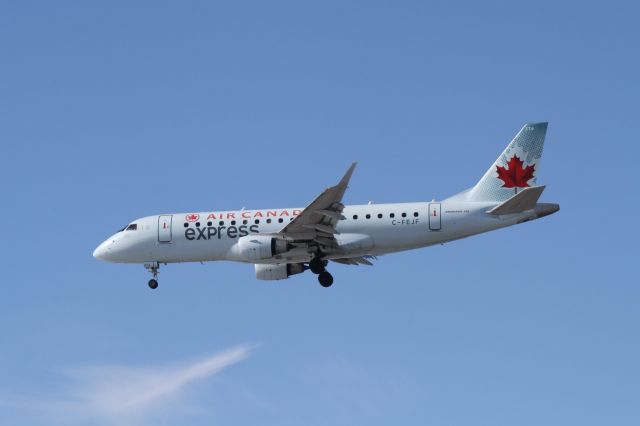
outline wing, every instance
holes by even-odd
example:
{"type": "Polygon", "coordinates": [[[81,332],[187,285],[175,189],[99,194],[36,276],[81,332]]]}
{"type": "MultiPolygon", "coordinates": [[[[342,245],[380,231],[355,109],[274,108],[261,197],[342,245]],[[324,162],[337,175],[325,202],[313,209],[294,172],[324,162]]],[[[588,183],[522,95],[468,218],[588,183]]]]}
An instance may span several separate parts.
{"type": "Polygon", "coordinates": [[[341,201],[357,163],[354,162],[337,185],[327,188],[318,196],[292,221],[287,224],[279,233],[284,236],[287,240],[298,242],[306,242],[309,246],[314,245],[328,250],[338,247],[334,235],[338,234],[335,228],[339,220],[343,218],[342,213],[344,206],[341,201]]]}

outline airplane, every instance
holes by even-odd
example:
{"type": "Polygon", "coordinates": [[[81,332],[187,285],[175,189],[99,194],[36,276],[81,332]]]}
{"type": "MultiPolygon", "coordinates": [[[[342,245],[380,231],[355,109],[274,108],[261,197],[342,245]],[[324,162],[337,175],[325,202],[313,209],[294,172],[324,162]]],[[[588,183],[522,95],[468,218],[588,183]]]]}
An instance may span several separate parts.
{"type": "Polygon", "coordinates": [[[385,204],[343,205],[343,197],[356,165],[352,164],[337,185],[327,188],[305,208],[294,208],[196,212],[153,215],[135,220],[100,244],[93,253],[94,258],[115,263],[142,263],[152,276],[147,285],[152,289],[158,288],[157,278],[160,266],[180,262],[198,262],[224,260],[254,264],[256,278],[262,280],[281,280],[308,270],[315,274],[323,288],[333,285],[333,277],[327,270],[330,261],[350,265],[370,265],[377,256],[440,244],[537,219],[558,212],[559,204],[537,202],[545,188],[536,184],[548,122],[525,124],[497,159],[473,187],[440,201],[385,204]]]}

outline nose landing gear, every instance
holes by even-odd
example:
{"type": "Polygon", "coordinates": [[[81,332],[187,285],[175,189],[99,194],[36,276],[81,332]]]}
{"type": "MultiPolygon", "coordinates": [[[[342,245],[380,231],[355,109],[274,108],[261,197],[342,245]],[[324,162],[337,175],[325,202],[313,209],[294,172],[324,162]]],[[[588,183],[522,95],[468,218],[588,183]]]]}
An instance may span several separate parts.
{"type": "Polygon", "coordinates": [[[319,257],[314,257],[309,263],[309,268],[311,272],[318,275],[318,280],[321,285],[326,288],[333,284],[333,277],[325,268],[328,263],[328,261],[320,259],[319,257]]]}
{"type": "Polygon", "coordinates": [[[158,262],[152,262],[150,263],[145,263],[144,266],[149,272],[153,274],[153,278],[152,279],[148,281],[148,286],[152,289],[156,289],[158,286],[157,276],[159,272],[159,268],[160,266],[158,262]]]}

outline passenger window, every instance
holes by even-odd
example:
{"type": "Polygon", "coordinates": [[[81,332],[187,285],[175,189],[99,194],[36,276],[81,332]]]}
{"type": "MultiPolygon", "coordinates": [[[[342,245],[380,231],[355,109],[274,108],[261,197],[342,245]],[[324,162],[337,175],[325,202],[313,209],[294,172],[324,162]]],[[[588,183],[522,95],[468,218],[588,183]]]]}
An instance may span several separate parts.
{"type": "Polygon", "coordinates": [[[283,218],[279,218],[278,221],[280,223],[284,222],[283,221],[283,218]]]}
{"type": "Polygon", "coordinates": [[[407,216],[407,215],[404,211],[401,215],[403,218],[407,216]]]}
{"type": "Polygon", "coordinates": [[[366,219],[370,219],[371,217],[371,215],[370,214],[366,214],[366,219]]]}
{"type": "Polygon", "coordinates": [[[131,224],[125,229],[128,231],[133,231],[137,230],[137,224],[131,224]]]}
{"type": "Polygon", "coordinates": [[[269,218],[265,221],[269,224],[271,223],[271,219],[269,218]]]}
{"type": "Polygon", "coordinates": [[[231,225],[236,225],[236,221],[234,220],[232,220],[231,223],[231,225]]]}
{"type": "Polygon", "coordinates": [[[219,225],[222,226],[224,225],[224,221],[219,221],[219,225]]]}
{"type": "Polygon", "coordinates": [[[395,216],[395,214],[394,213],[390,213],[390,218],[394,218],[395,216]]]}
{"type": "Polygon", "coordinates": [[[358,215],[353,215],[353,219],[356,220],[358,219],[358,215]]]}
{"type": "Polygon", "coordinates": [[[208,221],[207,224],[207,226],[210,226],[208,227],[212,226],[212,222],[210,221],[208,221]]]}
{"type": "Polygon", "coordinates": [[[381,214],[379,214],[377,215],[380,220],[383,216],[382,214],[381,214]]]}
{"type": "Polygon", "coordinates": [[[414,212],[414,217],[418,217],[418,212],[414,212]]]}
{"type": "Polygon", "coordinates": [[[186,228],[190,225],[186,222],[184,224],[185,229],[186,228]]]}
{"type": "Polygon", "coordinates": [[[246,224],[248,223],[246,219],[244,221],[243,219],[243,224],[247,225],[246,224]]]}
{"type": "Polygon", "coordinates": [[[196,227],[200,227],[200,222],[196,222],[196,227]]]}
{"type": "Polygon", "coordinates": [[[258,220],[257,218],[254,222],[255,224],[259,224],[260,222],[259,218],[258,220]]]}

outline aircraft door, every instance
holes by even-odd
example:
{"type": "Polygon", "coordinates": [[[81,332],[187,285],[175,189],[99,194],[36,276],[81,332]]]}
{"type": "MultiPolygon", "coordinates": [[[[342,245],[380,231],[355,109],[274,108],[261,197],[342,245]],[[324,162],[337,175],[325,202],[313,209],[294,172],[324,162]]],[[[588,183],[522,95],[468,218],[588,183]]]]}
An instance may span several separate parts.
{"type": "Polygon", "coordinates": [[[171,228],[172,222],[172,215],[160,215],[158,221],[158,242],[172,242],[172,232],[171,228]]]}
{"type": "Polygon", "coordinates": [[[437,231],[441,230],[441,203],[429,203],[429,230],[433,231],[437,231]]]}

